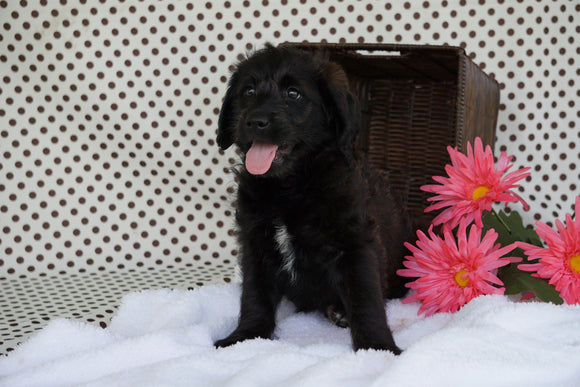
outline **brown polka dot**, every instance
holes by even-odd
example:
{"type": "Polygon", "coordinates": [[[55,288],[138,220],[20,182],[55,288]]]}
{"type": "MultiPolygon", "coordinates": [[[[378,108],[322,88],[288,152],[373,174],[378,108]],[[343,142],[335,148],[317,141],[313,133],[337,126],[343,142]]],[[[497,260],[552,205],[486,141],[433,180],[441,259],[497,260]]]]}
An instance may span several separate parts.
{"type": "MultiPolygon", "coordinates": [[[[578,117],[579,84],[577,22],[580,18],[580,6],[570,4],[551,6],[525,2],[412,1],[358,2],[337,5],[330,2],[250,1],[241,2],[175,2],[165,5],[147,0],[140,6],[83,1],[42,2],[0,1],[0,46],[0,223],[0,279],[27,277],[26,281],[51,276],[87,275],[106,271],[159,270],[172,265],[177,273],[195,273],[179,285],[196,287],[213,279],[195,271],[200,267],[214,268],[218,281],[230,282],[237,255],[232,206],[234,178],[230,167],[239,162],[234,153],[218,151],[214,140],[219,110],[233,64],[249,50],[260,48],[264,42],[307,41],[425,44],[444,44],[464,47],[469,57],[502,85],[496,146],[523,163],[533,163],[534,174],[521,185],[520,195],[530,202],[531,212],[522,214],[527,225],[539,219],[550,223],[570,212],[578,189],[578,117]]],[[[104,311],[87,317],[104,326],[108,323],[95,315],[110,316],[104,311]]],[[[0,353],[6,340],[0,336],[0,353]]]]}

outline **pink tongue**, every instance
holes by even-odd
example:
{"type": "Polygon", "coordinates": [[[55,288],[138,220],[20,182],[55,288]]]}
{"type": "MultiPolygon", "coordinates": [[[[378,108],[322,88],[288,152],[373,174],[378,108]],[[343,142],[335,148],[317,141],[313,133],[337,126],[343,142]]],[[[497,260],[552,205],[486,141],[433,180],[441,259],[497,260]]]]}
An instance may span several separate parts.
{"type": "Polygon", "coordinates": [[[245,165],[248,172],[254,175],[261,175],[267,172],[270,168],[275,157],[278,146],[273,144],[270,144],[254,141],[246,156],[245,165]]]}

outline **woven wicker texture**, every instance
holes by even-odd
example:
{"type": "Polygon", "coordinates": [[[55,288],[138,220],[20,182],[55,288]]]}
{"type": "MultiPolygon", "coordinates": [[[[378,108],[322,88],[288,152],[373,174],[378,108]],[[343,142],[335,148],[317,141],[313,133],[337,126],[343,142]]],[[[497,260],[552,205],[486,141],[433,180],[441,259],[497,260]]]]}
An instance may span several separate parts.
{"type": "Polygon", "coordinates": [[[391,182],[414,216],[428,222],[435,214],[423,215],[428,194],[420,190],[421,185],[432,183],[432,175],[445,175],[444,166],[450,161],[446,148],[449,144],[463,150],[477,135],[487,144],[493,145],[499,105],[499,85],[475,65],[465,54],[463,49],[455,47],[370,44],[308,44],[300,43],[287,45],[304,49],[318,49],[327,52],[331,59],[341,64],[347,73],[353,91],[357,94],[363,113],[361,128],[357,141],[359,149],[365,153],[373,166],[388,171],[391,182]]]}

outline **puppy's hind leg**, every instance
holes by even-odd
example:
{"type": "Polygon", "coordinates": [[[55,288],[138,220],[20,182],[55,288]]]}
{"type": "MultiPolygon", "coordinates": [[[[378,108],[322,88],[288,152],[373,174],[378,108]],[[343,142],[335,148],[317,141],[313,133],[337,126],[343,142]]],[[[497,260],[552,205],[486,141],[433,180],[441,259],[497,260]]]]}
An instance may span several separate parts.
{"type": "Polygon", "coordinates": [[[344,308],[339,307],[334,305],[330,305],[326,308],[325,313],[326,317],[335,325],[341,328],[345,328],[349,327],[348,319],[344,308]]]}

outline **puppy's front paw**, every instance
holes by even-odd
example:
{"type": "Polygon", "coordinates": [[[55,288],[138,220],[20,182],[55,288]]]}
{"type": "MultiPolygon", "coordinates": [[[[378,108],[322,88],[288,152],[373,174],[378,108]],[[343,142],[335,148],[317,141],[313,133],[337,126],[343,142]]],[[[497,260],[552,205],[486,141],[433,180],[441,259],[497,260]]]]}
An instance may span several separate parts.
{"type": "Polygon", "coordinates": [[[232,332],[229,336],[223,339],[217,341],[213,344],[217,348],[221,348],[230,346],[235,344],[249,339],[260,338],[269,338],[268,335],[262,334],[258,334],[249,332],[241,331],[235,330],[237,331],[232,332]]]}
{"type": "Polygon", "coordinates": [[[355,343],[354,346],[355,351],[362,350],[372,349],[377,350],[386,350],[391,352],[395,355],[399,355],[403,352],[396,344],[382,341],[372,341],[374,342],[359,343],[355,343]]]}
{"type": "Polygon", "coordinates": [[[213,345],[217,348],[222,348],[230,346],[240,341],[241,340],[234,340],[229,336],[225,338],[217,341],[213,345]]]}

